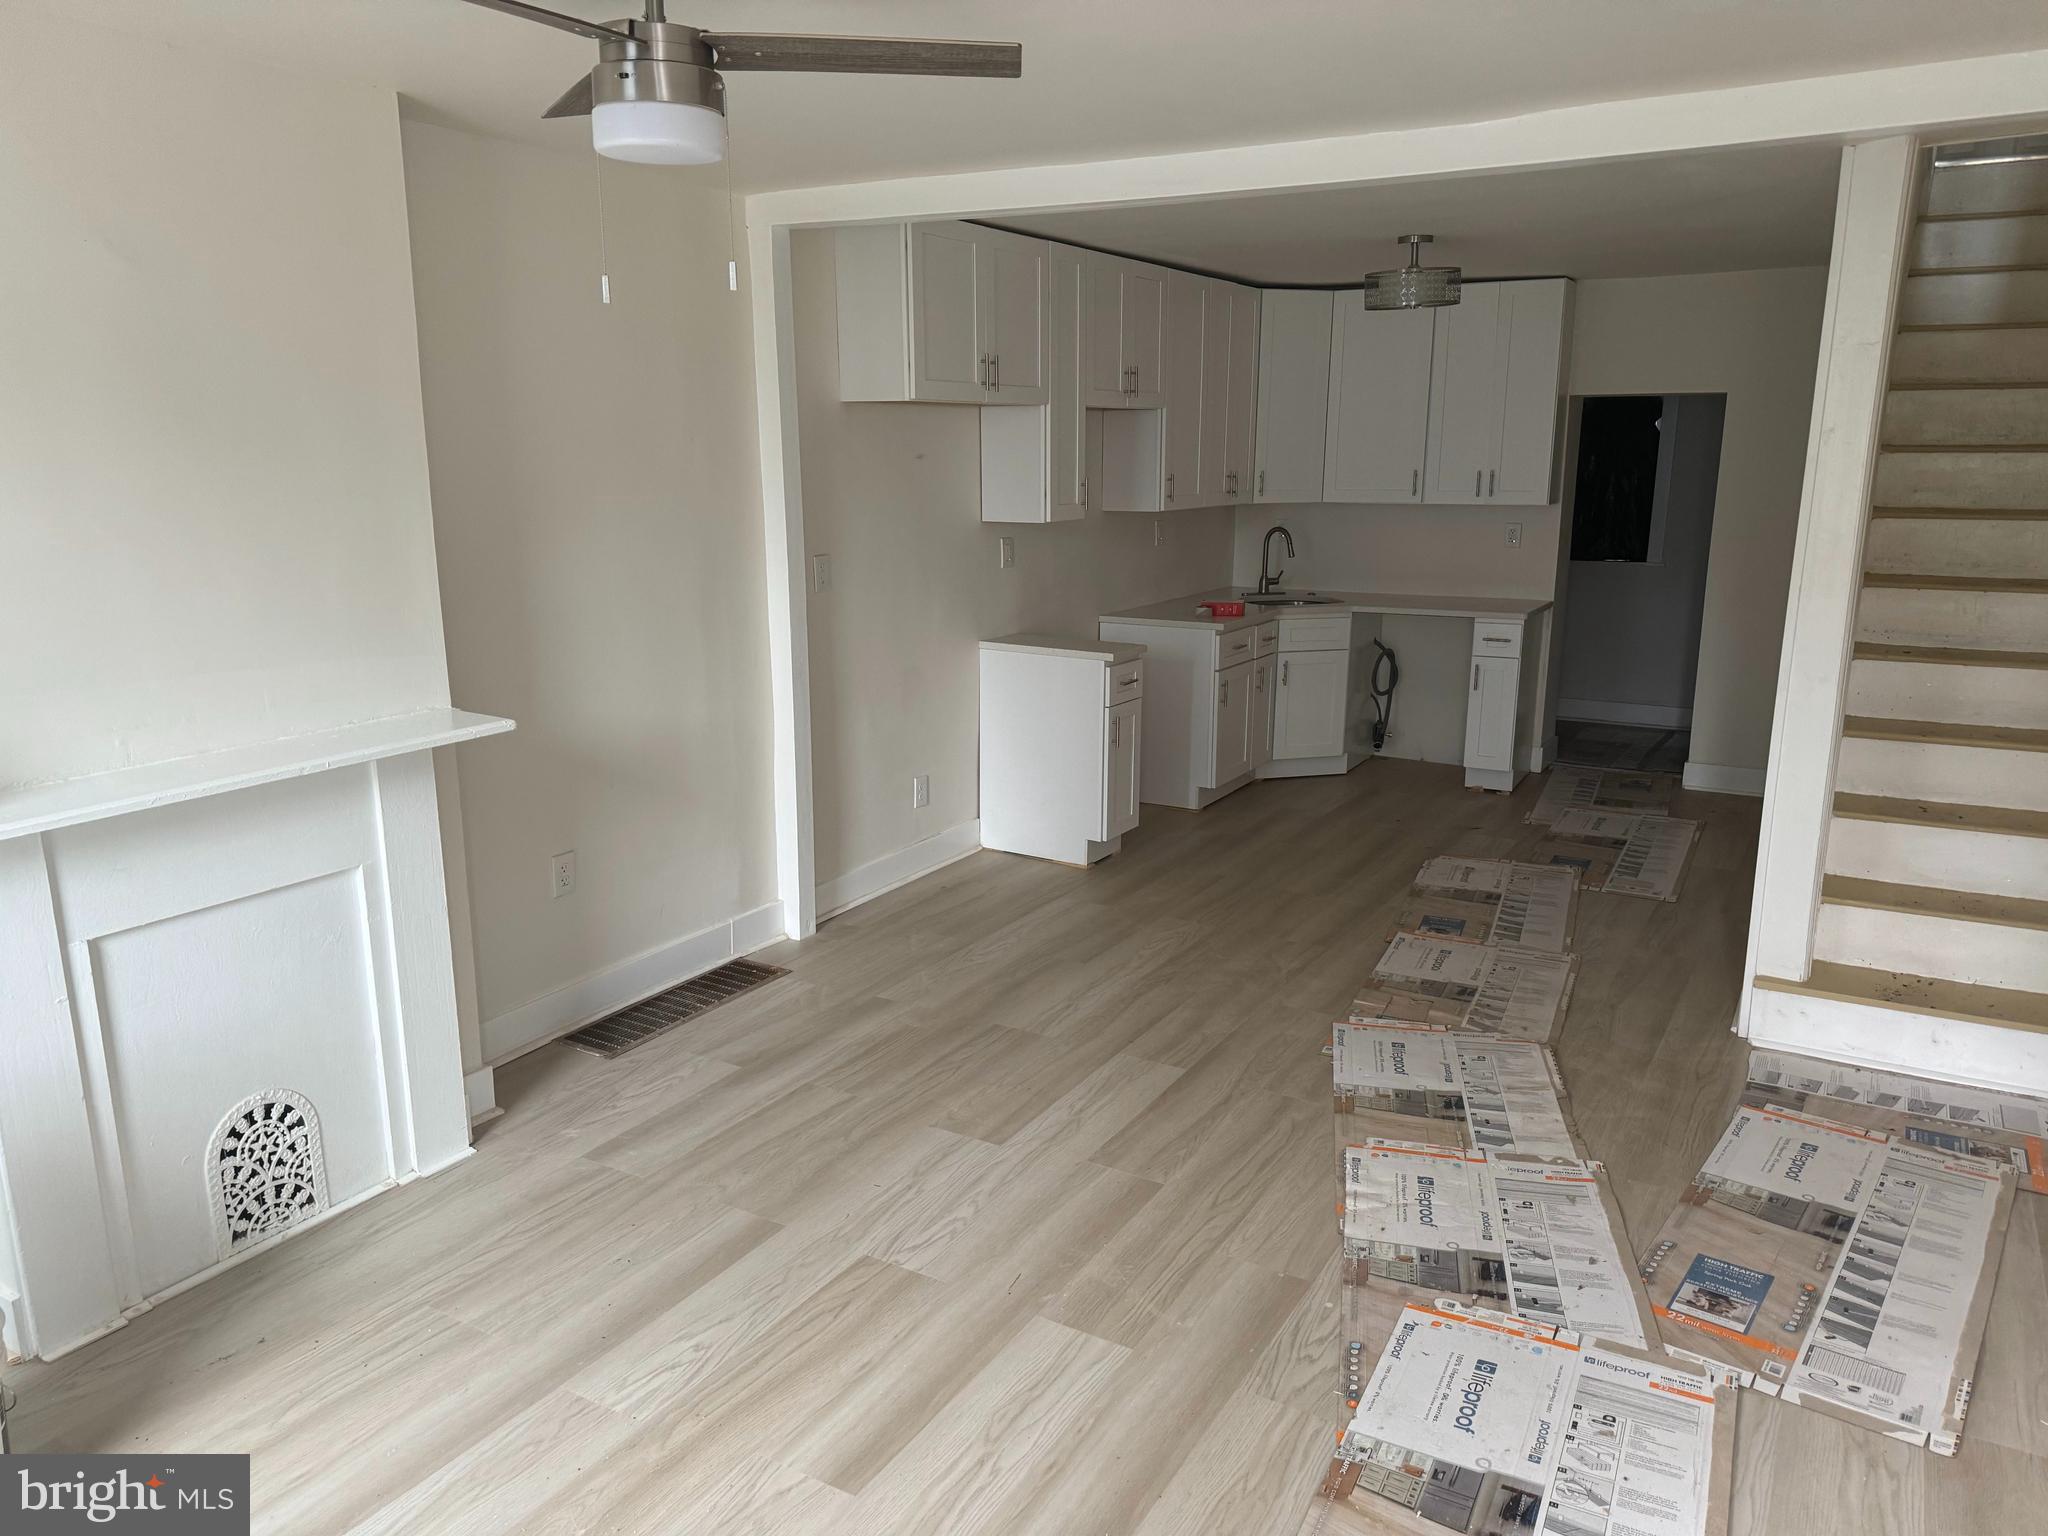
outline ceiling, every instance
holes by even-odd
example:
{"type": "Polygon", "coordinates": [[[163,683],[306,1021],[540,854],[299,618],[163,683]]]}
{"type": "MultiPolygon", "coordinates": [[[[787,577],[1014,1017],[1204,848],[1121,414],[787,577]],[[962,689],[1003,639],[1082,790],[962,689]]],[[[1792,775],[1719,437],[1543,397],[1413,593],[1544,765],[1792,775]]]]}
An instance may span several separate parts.
{"type": "MultiPolygon", "coordinates": [[[[671,19],[707,27],[1016,40],[1025,44],[1022,81],[921,80],[850,76],[746,75],[732,81],[733,176],[742,191],[1025,164],[1074,161],[1508,116],[1548,107],[2048,47],[2048,4],[2025,0],[1530,0],[1112,0],[670,0],[671,19]]],[[[96,34],[117,30],[396,88],[417,114],[437,121],[574,149],[588,144],[583,121],[540,123],[537,114],[594,60],[584,40],[451,0],[26,0],[72,22],[89,13],[96,34]]],[[[552,0],[556,8],[601,21],[631,7],[616,0],[552,0]]]]}
{"type": "Polygon", "coordinates": [[[1003,219],[1004,227],[1261,284],[1357,284],[1365,271],[1400,265],[1406,255],[1394,242],[1402,232],[1427,232],[1437,237],[1425,260],[1461,266],[1469,278],[1558,275],[1586,278],[1658,275],[1825,264],[1829,256],[1840,151],[1836,146],[1810,144],[1680,155],[1503,173],[1121,208],[1059,212],[1003,219]]]}

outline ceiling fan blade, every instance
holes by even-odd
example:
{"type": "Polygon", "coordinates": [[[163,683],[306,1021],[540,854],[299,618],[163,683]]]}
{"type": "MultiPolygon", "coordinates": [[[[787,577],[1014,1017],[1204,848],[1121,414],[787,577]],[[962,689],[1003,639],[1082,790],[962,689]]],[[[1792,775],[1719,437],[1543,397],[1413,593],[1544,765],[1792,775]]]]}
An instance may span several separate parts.
{"type": "Polygon", "coordinates": [[[1021,44],[994,42],[706,31],[700,40],[714,51],[715,67],[721,71],[784,71],[1013,78],[1021,76],[1021,44]]]}
{"type": "Polygon", "coordinates": [[[542,114],[544,119],[559,118],[590,115],[593,108],[592,76],[587,71],[542,114]]]}
{"type": "Polygon", "coordinates": [[[628,33],[526,3],[522,0],[466,0],[471,4],[560,29],[593,40],[629,43],[634,40],[628,33]]]}

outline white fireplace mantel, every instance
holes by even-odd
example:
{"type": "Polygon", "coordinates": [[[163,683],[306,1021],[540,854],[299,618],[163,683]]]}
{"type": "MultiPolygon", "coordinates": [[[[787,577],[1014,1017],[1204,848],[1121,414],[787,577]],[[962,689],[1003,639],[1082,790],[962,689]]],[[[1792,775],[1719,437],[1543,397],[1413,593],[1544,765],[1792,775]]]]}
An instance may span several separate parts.
{"type": "Polygon", "coordinates": [[[329,1213],[467,1156],[469,1137],[433,749],[512,730],[509,719],[434,708],[280,740],[0,792],[0,1316],[10,1350],[48,1357],[78,1346],[166,1296],[329,1213]],[[238,1229],[222,1148],[254,1148],[263,1137],[223,1137],[249,1104],[296,1106],[313,1190],[288,1225],[238,1229]]]}

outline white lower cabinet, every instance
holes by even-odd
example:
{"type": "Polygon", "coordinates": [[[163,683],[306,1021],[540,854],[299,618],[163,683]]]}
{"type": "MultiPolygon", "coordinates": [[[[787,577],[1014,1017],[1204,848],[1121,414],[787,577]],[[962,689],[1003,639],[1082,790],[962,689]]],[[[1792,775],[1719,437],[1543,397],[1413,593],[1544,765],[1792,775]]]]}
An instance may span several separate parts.
{"type": "Polygon", "coordinates": [[[1253,681],[1254,662],[1246,661],[1215,673],[1214,728],[1212,751],[1201,780],[1203,788],[1217,788],[1251,772],[1253,681]]]}
{"type": "Polygon", "coordinates": [[[1371,755],[1369,727],[1370,653],[1379,628],[1376,615],[1344,612],[1285,616],[1278,621],[1278,654],[1268,658],[1276,664],[1270,758],[1258,771],[1263,778],[1345,773],[1371,755]]]}
{"type": "Polygon", "coordinates": [[[1254,766],[1252,755],[1263,728],[1258,722],[1269,695],[1258,688],[1256,648],[1257,619],[1222,629],[1186,623],[1104,619],[1099,626],[1104,645],[1141,644],[1146,651],[1143,714],[1144,751],[1140,771],[1140,795],[1145,802],[1198,810],[1249,782],[1254,766]]]}
{"type": "Polygon", "coordinates": [[[1082,866],[1117,852],[1123,834],[1137,827],[1143,775],[1144,647],[1025,633],[980,643],[980,826],[983,846],[1082,866]]]}
{"type": "Polygon", "coordinates": [[[1273,733],[1273,760],[1331,757],[1343,753],[1348,699],[1348,650],[1303,652],[1278,657],[1280,663],[1273,733]]]}
{"type": "Polygon", "coordinates": [[[1266,654],[1251,664],[1252,683],[1249,762],[1255,772],[1272,761],[1273,751],[1275,697],[1278,657],[1266,654]]]}

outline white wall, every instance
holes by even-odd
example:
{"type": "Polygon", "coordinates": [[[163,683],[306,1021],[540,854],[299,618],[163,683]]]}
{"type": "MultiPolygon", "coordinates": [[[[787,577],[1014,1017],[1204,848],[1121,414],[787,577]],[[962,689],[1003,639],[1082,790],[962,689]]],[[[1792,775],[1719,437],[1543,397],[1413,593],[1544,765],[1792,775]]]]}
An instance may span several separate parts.
{"type": "MultiPolygon", "coordinates": [[[[1728,398],[1695,689],[1692,760],[1761,775],[1769,740],[1776,667],[1802,476],[1826,270],[1802,269],[1582,282],[1577,287],[1568,390],[1571,394],[1726,393],[1728,398]]],[[[1569,607],[1560,508],[1302,506],[1240,508],[1235,529],[1235,580],[1256,577],[1261,538],[1276,521],[1294,532],[1300,557],[1289,565],[1289,584],[1346,589],[1552,597],[1569,607]],[[1520,525],[1520,546],[1507,546],[1509,525],[1520,525]]],[[[1393,755],[1457,762],[1461,750],[1462,690],[1442,683],[1460,677],[1470,635],[1445,621],[1406,621],[1382,633],[1401,655],[1403,674],[1388,751],[1393,755]]],[[[1559,627],[1553,625],[1548,706],[1555,712],[1559,627]]]]}
{"type": "MultiPolygon", "coordinates": [[[[1564,613],[1560,712],[1567,717],[1671,726],[1690,724],[1720,449],[1723,402],[1716,396],[1664,395],[1654,496],[1652,558],[1643,562],[1571,560],[1568,584],[1571,596],[1564,613]]],[[[1569,553],[1574,517],[1570,503],[1577,465],[1565,465],[1566,517],[1560,535],[1569,553]]]]}
{"type": "Polygon", "coordinates": [[[408,120],[404,128],[422,366],[450,675],[466,706],[516,717],[520,730],[483,751],[459,750],[463,841],[467,851],[484,1053],[494,1057],[725,956],[732,920],[773,900],[766,617],[747,296],[726,291],[726,207],[720,178],[604,165],[605,216],[613,303],[600,303],[594,161],[408,120]],[[553,854],[577,851],[578,889],[555,900],[548,879],[553,854]]]}
{"type": "Polygon", "coordinates": [[[0,16],[0,491],[0,562],[8,577],[0,637],[0,785],[45,780],[258,741],[448,702],[431,530],[396,104],[391,92],[227,64],[118,33],[81,42],[78,24],[8,7],[0,16]]]}
{"type": "Polygon", "coordinates": [[[1690,764],[1751,775],[1759,788],[1768,753],[1777,669],[1804,469],[1827,274],[1823,267],[1600,281],[1579,284],[1569,389],[1576,395],[1639,393],[1725,393],[1727,401],[1693,702],[1690,764]]]}
{"type": "Polygon", "coordinates": [[[979,522],[979,412],[971,407],[843,403],[838,400],[836,302],[829,232],[798,232],[792,243],[806,550],[831,555],[832,589],[810,596],[809,621],[817,873],[824,911],[837,895],[882,877],[894,854],[978,817],[978,639],[1029,629],[1094,636],[1099,613],[1220,585],[1229,578],[1233,516],[1226,508],[1164,515],[1165,546],[1153,547],[1150,515],[1100,513],[1057,526],[990,525],[979,522]],[[931,806],[912,810],[912,778],[931,777],[931,806]],[[1017,567],[998,569],[997,539],[1016,538],[1017,567]]]}

